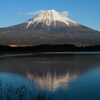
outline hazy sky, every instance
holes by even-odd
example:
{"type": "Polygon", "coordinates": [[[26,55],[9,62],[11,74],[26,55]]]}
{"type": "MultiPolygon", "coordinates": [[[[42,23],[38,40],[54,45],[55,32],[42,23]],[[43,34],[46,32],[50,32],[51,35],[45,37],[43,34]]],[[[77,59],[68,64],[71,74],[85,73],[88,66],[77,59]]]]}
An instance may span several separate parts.
{"type": "Polygon", "coordinates": [[[67,17],[81,24],[96,30],[100,31],[100,0],[0,0],[0,27],[5,27],[18,24],[30,19],[31,18],[35,16],[33,15],[25,15],[25,13],[33,12],[41,10],[49,10],[53,9],[59,12],[67,11],[68,12],[68,16],[67,17]]]}

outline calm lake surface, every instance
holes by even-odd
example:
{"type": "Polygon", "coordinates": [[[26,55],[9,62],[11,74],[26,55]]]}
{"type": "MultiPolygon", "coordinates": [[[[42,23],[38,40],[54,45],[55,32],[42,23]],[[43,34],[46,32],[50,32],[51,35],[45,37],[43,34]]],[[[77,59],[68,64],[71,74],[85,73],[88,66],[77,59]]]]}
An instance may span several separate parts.
{"type": "Polygon", "coordinates": [[[0,55],[0,79],[2,79],[2,87],[4,88],[6,87],[6,83],[10,84],[11,83],[13,87],[17,88],[18,86],[23,85],[29,86],[34,85],[35,94],[41,91],[46,91],[44,92],[48,95],[54,94],[54,98],[55,98],[58,100],[62,100],[63,96],[65,95],[68,100],[100,100],[100,52],[79,52],[81,53],[75,52],[76,53],[71,52],[67,52],[65,53],[49,53],[29,54],[25,54],[27,55],[21,54],[14,54],[4,55],[0,55]]]}

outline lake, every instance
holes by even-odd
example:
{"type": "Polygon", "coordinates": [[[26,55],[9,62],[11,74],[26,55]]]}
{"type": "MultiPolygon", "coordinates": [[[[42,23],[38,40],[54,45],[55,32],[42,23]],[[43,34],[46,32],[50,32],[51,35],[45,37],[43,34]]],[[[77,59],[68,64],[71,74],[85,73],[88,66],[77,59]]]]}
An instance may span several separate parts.
{"type": "Polygon", "coordinates": [[[31,90],[31,88],[34,87],[34,91],[36,95],[37,94],[41,91],[43,91],[47,94],[45,95],[52,95],[53,93],[54,97],[52,98],[56,98],[58,100],[64,100],[64,97],[68,98],[68,100],[100,100],[100,52],[62,52],[64,53],[58,52],[49,52],[45,53],[41,53],[25,54],[16,54],[0,55],[0,79],[2,83],[2,89],[3,89],[7,88],[7,84],[11,84],[14,88],[16,88],[22,85],[29,86],[30,92],[31,90]]]}

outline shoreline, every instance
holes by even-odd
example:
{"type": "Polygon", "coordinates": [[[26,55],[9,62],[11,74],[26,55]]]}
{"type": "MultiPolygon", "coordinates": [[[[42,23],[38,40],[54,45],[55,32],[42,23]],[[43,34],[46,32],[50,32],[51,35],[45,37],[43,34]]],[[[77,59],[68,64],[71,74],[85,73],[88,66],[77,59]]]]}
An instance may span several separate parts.
{"type": "Polygon", "coordinates": [[[81,55],[94,54],[100,54],[100,52],[92,52],[86,51],[88,52],[84,51],[86,52],[80,51],[82,52],[42,52],[28,53],[15,53],[17,54],[13,53],[0,54],[0,58],[4,58],[13,57],[28,56],[36,56],[34,57],[39,56],[44,56],[42,55],[46,56],[44,55],[48,56],[51,55],[49,56],[60,55],[58,56],[63,55],[81,55]]]}

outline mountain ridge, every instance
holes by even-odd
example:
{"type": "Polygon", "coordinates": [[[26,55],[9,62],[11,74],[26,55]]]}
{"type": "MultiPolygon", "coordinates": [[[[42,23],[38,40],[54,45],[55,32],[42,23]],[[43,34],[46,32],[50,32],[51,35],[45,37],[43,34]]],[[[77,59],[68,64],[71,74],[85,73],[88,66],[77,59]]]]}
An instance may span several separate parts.
{"type": "Polygon", "coordinates": [[[74,43],[85,44],[96,45],[100,44],[100,32],[87,27],[76,22],[70,19],[54,10],[47,10],[40,13],[40,14],[33,18],[22,23],[8,27],[4,28],[0,28],[0,44],[3,45],[33,45],[50,44],[67,44],[74,43]]]}

